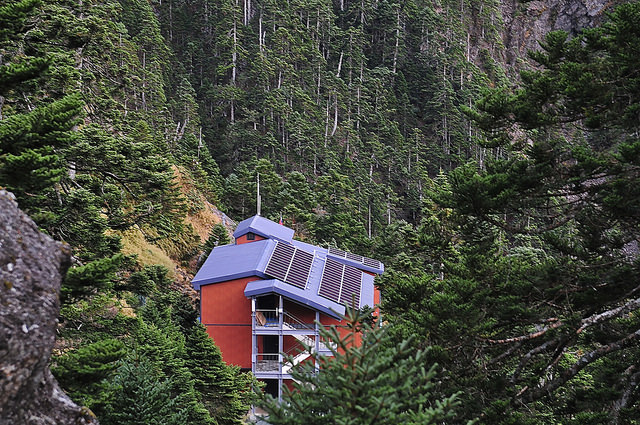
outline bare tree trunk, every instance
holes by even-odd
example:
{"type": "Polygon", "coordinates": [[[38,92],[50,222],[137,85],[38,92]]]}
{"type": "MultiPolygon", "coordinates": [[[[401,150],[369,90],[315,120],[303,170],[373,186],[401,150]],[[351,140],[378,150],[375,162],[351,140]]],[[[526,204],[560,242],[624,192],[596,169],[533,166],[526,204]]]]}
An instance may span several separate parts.
{"type": "Polygon", "coordinates": [[[262,11],[260,11],[259,20],[258,25],[259,23],[259,30],[258,34],[259,38],[259,48],[261,53],[263,52],[264,46],[264,38],[262,27],[263,18],[262,11]]]}
{"type": "Polygon", "coordinates": [[[236,78],[237,68],[236,70],[237,62],[237,45],[238,41],[237,36],[237,26],[236,21],[234,18],[233,29],[233,37],[232,60],[232,76],[231,81],[233,86],[235,87],[236,83],[236,78]]]}
{"type": "Polygon", "coordinates": [[[466,53],[466,60],[469,61],[470,61],[470,50],[471,46],[470,39],[470,32],[467,32],[467,38],[466,42],[467,46],[466,53]]]}
{"type": "Polygon", "coordinates": [[[395,33],[396,37],[395,44],[393,60],[393,73],[395,74],[397,70],[397,62],[399,49],[400,29],[400,9],[398,6],[397,12],[397,16],[396,29],[395,33]]]}
{"type": "Polygon", "coordinates": [[[361,105],[361,89],[363,82],[363,73],[364,65],[363,61],[361,61],[360,66],[360,74],[356,97],[357,101],[357,113],[356,128],[358,131],[360,127],[361,105]]]}
{"type": "MultiPolygon", "coordinates": [[[[231,84],[234,88],[236,87],[237,73],[237,61],[238,41],[236,11],[239,6],[238,0],[236,0],[236,10],[234,10],[233,26],[233,30],[232,65],[232,69],[231,84]]],[[[230,122],[233,123],[235,122],[235,100],[232,98],[230,101],[230,122]]],[[[232,96],[235,96],[235,92],[234,92],[232,96]]],[[[246,0],[245,3],[246,6],[246,0]]]]}
{"type": "Polygon", "coordinates": [[[332,130],[331,135],[333,137],[337,129],[338,123],[338,103],[337,94],[335,94],[334,97],[334,121],[332,130]]]}
{"type": "Polygon", "coordinates": [[[143,87],[141,95],[142,101],[142,106],[145,111],[147,110],[146,99],[145,94],[147,86],[146,77],[146,53],[147,52],[143,51],[143,57],[142,66],[144,71],[143,74],[143,87]]]}
{"type": "Polygon", "coordinates": [[[314,175],[317,175],[317,155],[316,142],[316,138],[314,138],[314,143],[313,141],[314,146],[313,151],[313,171],[314,175]]]}
{"type": "Polygon", "coordinates": [[[371,202],[369,202],[368,207],[368,238],[371,239],[372,235],[372,231],[371,227],[372,227],[371,208],[371,202]]]}
{"type": "Polygon", "coordinates": [[[325,129],[324,146],[325,150],[327,148],[327,144],[329,135],[329,112],[330,94],[327,100],[326,104],[325,123],[325,129]]]}
{"type": "Polygon", "coordinates": [[[169,38],[172,42],[173,38],[173,29],[172,10],[172,1],[169,1],[169,38]]]}

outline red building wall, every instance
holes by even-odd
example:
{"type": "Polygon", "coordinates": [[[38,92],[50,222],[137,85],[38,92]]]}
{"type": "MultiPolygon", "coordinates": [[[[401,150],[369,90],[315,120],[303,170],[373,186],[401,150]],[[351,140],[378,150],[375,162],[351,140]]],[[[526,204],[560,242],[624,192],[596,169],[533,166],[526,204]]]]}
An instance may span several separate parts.
{"type": "MultiPolygon", "coordinates": [[[[207,332],[220,348],[224,362],[246,368],[251,368],[251,300],[245,297],[244,292],[247,283],[260,279],[257,277],[249,277],[230,281],[201,286],[201,322],[205,325],[207,332]]],[[[314,310],[291,301],[285,300],[284,310],[290,313],[303,323],[314,323],[316,316],[314,310]]],[[[340,321],[321,313],[320,322],[327,327],[333,325],[337,326],[340,334],[344,336],[349,332],[340,321]]],[[[288,352],[293,346],[298,345],[297,341],[291,337],[286,337],[284,343],[283,351],[288,352]]],[[[380,302],[380,292],[375,289],[374,298],[375,304],[380,302]]],[[[263,347],[259,346],[257,351],[262,352],[263,347]]],[[[359,337],[355,343],[360,343],[359,337]]]]}
{"type": "Polygon", "coordinates": [[[236,238],[235,244],[238,245],[246,243],[255,242],[261,240],[263,240],[267,238],[265,238],[259,235],[253,234],[254,239],[248,239],[249,234],[245,234],[236,238]]]}
{"type": "Polygon", "coordinates": [[[229,364],[237,365],[243,368],[251,368],[251,301],[244,296],[244,289],[247,283],[259,279],[255,277],[249,277],[225,282],[201,286],[201,321],[206,328],[207,332],[221,350],[224,361],[229,364]]]}

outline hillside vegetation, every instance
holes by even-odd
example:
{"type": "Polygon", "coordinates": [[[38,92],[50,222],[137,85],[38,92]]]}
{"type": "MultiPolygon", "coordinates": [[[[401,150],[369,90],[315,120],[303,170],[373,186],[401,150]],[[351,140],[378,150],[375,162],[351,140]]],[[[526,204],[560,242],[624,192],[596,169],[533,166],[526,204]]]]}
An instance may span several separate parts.
{"type": "Polygon", "coordinates": [[[65,280],[54,374],[75,401],[90,408],[104,424],[240,424],[250,402],[251,376],[223,363],[219,351],[198,323],[189,281],[201,252],[227,240],[230,225],[256,213],[256,183],[259,175],[263,215],[295,229],[298,238],[380,259],[387,268],[381,280],[386,349],[409,339],[420,352],[425,369],[439,373],[431,392],[460,399],[451,423],[562,424],[637,423],[638,418],[638,236],[639,223],[638,60],[640,4],[626,1],[593,29],[550,32],[536,53],[513,60],[507,35],[517,15],[531,12],[527,2],[514,2],[505,29],[505,6],[496,1],[274,0],[10,0],[0,5],[0,185],[14,192],[21,206],[47,234],[72,246],[74,263],[65,280]]]}

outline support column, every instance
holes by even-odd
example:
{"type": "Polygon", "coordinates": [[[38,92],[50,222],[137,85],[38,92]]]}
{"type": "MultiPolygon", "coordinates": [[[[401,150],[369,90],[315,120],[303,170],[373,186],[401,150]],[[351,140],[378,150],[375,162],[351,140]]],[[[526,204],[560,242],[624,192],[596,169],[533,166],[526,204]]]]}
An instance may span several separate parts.
{"type": "MultiPolygon", "coordinates": [[[[315,313],[314,336],[315,344],[315,348],[316,354],[319,353],[320,344],[319,335],[320,319],[320,315],[319,311],[316,311],[315,313]]],[[[315,369],[316,373],[319,371],[319,366],[318,362],[314,360],[315,369]]]]}
{"type": "Polygon", "coordinates": [[[283,381],[282,377],[283,371],[283,350],[284,352],[283,337],[284,314],[283,305],[283,298],[280,294],[279,298],[278,317],[279,315],[278,349],[279,368],[278,389],[278,400],[282,402],[282,389],[283,381]]]}
{"type": "Polygon", "coordinates": [[[256,329],[256,298],[252,296],[251,300],[252,316],[252,344],[251,342],[252,350],[251,356],[252,362],[252,372],[255,376],[256,370],[256,359],[258,352],[257,338],[256,329]]]}
{"type": "MultiPolygon", "coordinates": [[[[256,326],[255,327],[256,319],[255,317],[256,313],[256,298],[252,296],[251,300],[252,318],[252,340],[251,344],[252,348],[251,359],[251,365],[252,373],[255,377],[256,369],[256,359],[258,351],[257,343],[256,326]]],[[[251,409],[251,415],[255,418],[255,406],[252,402],[251,409]]]]}

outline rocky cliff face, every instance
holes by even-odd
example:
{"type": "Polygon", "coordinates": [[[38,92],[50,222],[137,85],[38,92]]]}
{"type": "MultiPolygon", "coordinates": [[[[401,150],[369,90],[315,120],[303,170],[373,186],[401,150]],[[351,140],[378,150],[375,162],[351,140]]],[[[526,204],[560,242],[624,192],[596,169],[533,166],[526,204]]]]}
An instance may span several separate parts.
{"type": "Polygon", "coordinates": [[[68,265],[70,254],[68,248],[39,232],[34,222],[18,209],[11,193],[0,189],[0,425],[98,424],[91,412],[74,404],[60,388],[49,370],[49,361],[55,338],[59,308],[59,291],[62,277],[68,265]]]}
{"type": "Polygon", "coordinates": [[[534,1],[508,0],[500,3],[501,12],[504,24],[503,40],[504,46],[504,63],[508,66],[517,65],[518,58],[526,57],[527,51],[539,49],[538,41],[543,40],[548,31],[563,30],[573,35],[584,28],[592,27],[600,24],[608,11],[612,10],[616,5],[624,2],[619,0],[558,0],[534,1]]]}

